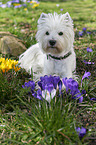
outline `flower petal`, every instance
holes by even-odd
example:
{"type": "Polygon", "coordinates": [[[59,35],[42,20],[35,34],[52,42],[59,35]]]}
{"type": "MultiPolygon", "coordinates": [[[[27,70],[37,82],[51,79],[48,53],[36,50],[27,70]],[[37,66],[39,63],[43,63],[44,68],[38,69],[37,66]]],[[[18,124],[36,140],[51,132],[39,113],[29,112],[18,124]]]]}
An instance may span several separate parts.
{"type": "Polygon", "coordinates": [[[83,74],[82,80],[86,78],[89,79],[89,76],[92,74],[90,72],[86,72],[85,70],[84,76],[83,74]]]}

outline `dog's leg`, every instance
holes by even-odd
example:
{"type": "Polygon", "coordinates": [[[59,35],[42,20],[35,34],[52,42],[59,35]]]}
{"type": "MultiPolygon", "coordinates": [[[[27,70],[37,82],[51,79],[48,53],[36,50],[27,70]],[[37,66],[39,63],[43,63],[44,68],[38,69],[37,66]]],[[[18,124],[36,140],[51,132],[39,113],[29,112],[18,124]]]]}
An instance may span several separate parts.
{"type": "Polygon", "coordinates": [[[40,72],[41,74],[44,66],[44,55],[41,51],[39,47],[38,43],[36,44],[32,46],[28,49],[22,54],[20,55],[19,59],[20,67],[25,69],[26,71],[30,73],[31,72],[31,68],[33,72],[38,73],[40,72]]]}

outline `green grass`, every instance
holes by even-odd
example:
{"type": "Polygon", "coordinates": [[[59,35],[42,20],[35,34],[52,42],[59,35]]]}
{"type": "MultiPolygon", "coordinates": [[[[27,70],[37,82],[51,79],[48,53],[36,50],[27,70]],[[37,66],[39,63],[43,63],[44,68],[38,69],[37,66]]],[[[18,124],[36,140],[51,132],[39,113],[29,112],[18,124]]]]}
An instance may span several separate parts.
{"type": "Polygon", "coordinates": [[[6,133],[3,134],[3,138],[1,140],[2,144],[4,142],[8,143],[12,144],[10,143],[23,144],[21,143],[36,144],[38,141],[40,145],[41,144],[47,145],[48,144],[60,144],[64,143],[65,144],[69,144],[76,143],[76,142],[80,143],[80,141],[76,132],[74,128],[76,123],[75,119],[73,103],[72,102],[68,103],[67,104],[62,106],[61,104],[61,100],[59,100],[56,104],[52,103],[51,106],[50,106],[44,102],[37,102],[39,103],[38,105],[36,100],[34,103],[34,99],[32,103],[32,104],[27,102],[23,102],[24,104],[28,109],[28,110],[22,110],[19,108],[18,107],[14,109],[15,111],[15,113],[11,113],[7,115],[3,116],[5,119],[2,124],[5,125],[7,124],[8,125],[4,127],[4,129],[6,133]],[[7,137],[10,136],[9,140],[7,137]],[[9,121],[5,121],[9,119],[9,121]],[[6,135],[7,132],[7,136],[6,135]]]}
{"type": "MultiPolygon", "coordinates": [[[[83,144],[85,145],[89,144],[95,145],[96,143],[95,139],[96,133],[95,125],[96,117],[96,101],[90,101],[89,97],[96,97],[96,66],[95,68],[96,63],[96,57],[95,59],[96,51],[96,2],[93,0],[69,0],[64,2],[40,2],[40,6],[34,9],[29,5],[27,7],[28,11],[24,11],[24,8],[20,8],[16,9],[12,8],[6,8],[4,9],[0,8],[0,31],[8,31],[13,34],[20,39],[21,39],[27,48],[32,45],[36,43],[35,35],[37,30],[37,22],[39,17],[42,12],[47,13],[55,13],[53,12],[61,13],[60,9],[63,8],[62,14],[68,11],[72,18],[73,19],[75,35],[74,48],[76,53],[77,61],[77,73],[79,76],[78,83],[79,81],[79,88],[81,92],[84,88],[87,94],[83,95],[84,99],[82,103],[78,103],[77,100],[70,100],[70,96],[69,96],[64,92],[63,98],[59,97],[54,98],[50,105],[44,101],[40,101],[34,98],[30,95],[28,95],[28,90],[21,88],[25,81],[29,81],[29,78],[32,77],[23,70],[21,70],[15,74],[12,70],[5,74],[0,73],[0,143],[3,145],[11,144],[14,145],[24,144],[33,145],[37,144],[44,145],[79,145],[83,144]],[[87,133],[82,140],[80,140],[75,130],[75,127],[80,127],[82,126],[87,129],[87,133]],[[86,34],[82,37],[78,37],[78,32],[82,30],[83,27],[87,27],[87,31],[92,31],[91,35],[86,34]],[[81,87],[81,79],[85,71],[91,72],[91,76],[89,80],[88,79],[84,80],[81,87]],[[95,62],[95,65],[84,65],[83,60],[95,62]],[[89,47],[93,50],[90,54],[86,50],[87,47],[89,47]],[[58,7],[55,5],[57,4],[61,5],[58,7]]],[[[13,57],[11,58],[18,59],[13,57]]]]}

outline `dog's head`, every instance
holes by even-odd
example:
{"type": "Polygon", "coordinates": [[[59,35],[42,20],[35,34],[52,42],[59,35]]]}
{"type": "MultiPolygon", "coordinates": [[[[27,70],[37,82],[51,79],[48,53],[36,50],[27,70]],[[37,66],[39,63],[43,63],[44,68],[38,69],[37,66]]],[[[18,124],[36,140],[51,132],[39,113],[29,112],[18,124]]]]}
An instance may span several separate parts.
{"type": "Polygon", "coordinates": [[[73,23],[71,18],[68,12],[67,13],[58,15],[57,13],[52,14],[50,13],[48,14],[42,13],[38,21],[38,30],[36,36],[37,41],[38,41],[41,48],[43,52],[49,54],[47,53],[54,54],[60,54],[60,53],[68,51],[73,45],[74,38],[73,23]]]}

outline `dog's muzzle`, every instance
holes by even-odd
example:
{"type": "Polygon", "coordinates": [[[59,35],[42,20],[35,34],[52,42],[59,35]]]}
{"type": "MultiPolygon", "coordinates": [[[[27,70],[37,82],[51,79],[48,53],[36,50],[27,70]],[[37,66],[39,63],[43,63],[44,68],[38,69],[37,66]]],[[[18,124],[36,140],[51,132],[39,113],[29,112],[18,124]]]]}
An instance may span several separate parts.
{"type": "Polygon", "coordinates": [[[56,40],[49,40],[49,42],[50,46],[54,47],[56,43],[56,40]]]}

